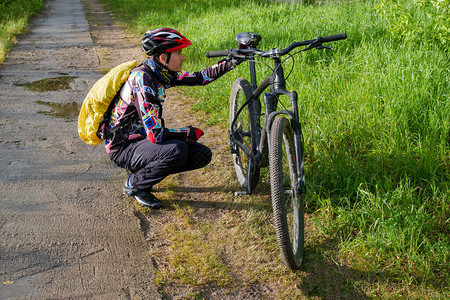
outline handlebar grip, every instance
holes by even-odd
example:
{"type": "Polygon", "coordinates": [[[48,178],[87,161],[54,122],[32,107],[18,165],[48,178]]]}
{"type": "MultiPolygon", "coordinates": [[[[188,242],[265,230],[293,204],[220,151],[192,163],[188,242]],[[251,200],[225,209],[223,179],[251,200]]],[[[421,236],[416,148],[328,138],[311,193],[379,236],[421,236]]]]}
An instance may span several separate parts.
{"type": "Polygon", "coordinates": [[[228,56],[228,50],[219,50],[221,51],[217,51],[207,52],[206,55],[207,58],[218,57],[228,56]]]}
{"type": "Polygon", "coordinates": [[[334,41],[345,39],[347,38],[347,37],[346,33],[341,33],[339,34],[331,35],[329,36],[321,37],[320,40],[322,43],[334,41]]]}

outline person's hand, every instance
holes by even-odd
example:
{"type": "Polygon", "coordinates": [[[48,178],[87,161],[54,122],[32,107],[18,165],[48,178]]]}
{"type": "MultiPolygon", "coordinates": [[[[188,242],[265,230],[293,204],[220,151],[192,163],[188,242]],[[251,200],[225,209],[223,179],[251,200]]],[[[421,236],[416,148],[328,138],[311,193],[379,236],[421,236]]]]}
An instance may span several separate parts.
{"type": "Polygon", "coordinates": [[[240,64],[244,61],[246,60],[242,58],[237,58],[230,55],[227,58],[227,60],[232,62],[234,65],[235,66],[239,65],[240,64]]]}
{"type": "Polygon", "coordinates": [[[187,140],[194,142],[196,142],[200,137],[204,135],[204,133],[201,129],[191,126],[187,126],[188,131],[187,132],[187,140]]]}

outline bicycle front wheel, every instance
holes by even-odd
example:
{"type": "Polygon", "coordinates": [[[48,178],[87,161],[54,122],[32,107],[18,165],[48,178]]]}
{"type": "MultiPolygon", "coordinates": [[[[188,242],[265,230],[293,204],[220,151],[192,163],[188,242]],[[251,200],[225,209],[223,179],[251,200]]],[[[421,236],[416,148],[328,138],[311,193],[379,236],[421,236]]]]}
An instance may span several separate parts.
{"type": "Polygon", "coordinates": [[[291,269],[299,269],[303,259],[304,237],[303,203],[302,198],[298,188],[298,176],[296,160],[301,158],[296,158],[294,143],[294,134],[290,123],[285,117],[280,117],[275,119],[271,128],[270,143],[270,153],[269,157],[271,192],[274,222],[276,231],[279,248],[284,262],[287,267],[291,269]]]}
{"type": "Polygon", "coordinates": [[[230,97],[230,112],[229,116],[231,137],[230,135],[230,144],[232,148],[232,152],[233,162],[238,180],[244,190],[250,194],[255,187],[259,179],[260,173],[260,168],[256,166],[251,156],[256,153],[259,140],[259,130],[258,125],[259,119],[259,115],[255,107],[255,101],[248,101],[251,99],[252,91],[250,84],[245,78],[237,78],[233,84],[230,97]],[[241,147],[237,147],[236,141],[240,143],[241,147]],[[245,151],[250,154],[248,156],[245,151]]]}

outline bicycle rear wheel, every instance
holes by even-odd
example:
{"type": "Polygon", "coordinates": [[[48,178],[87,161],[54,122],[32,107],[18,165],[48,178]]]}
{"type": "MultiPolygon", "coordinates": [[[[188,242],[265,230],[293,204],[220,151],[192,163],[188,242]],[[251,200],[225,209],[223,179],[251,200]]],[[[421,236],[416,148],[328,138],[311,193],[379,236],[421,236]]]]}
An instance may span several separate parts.
{"type": "Polygon", "coordinates": [[[270,167],[270,174],[271,192],[274,220],[279,248],[285,265],[291,269],[299,269],[303,259],[304,237],[304,230],[303,207],[302,194],[299,193],[298,186],[298,176],[296,164],[296,159],[303,159],[295,157],[294,134],[290,123],[285,117],[280,117],[275,119],[271,128],[269,161],[270,167]]]}
{"type": "Polygon", "coordinates": [[[232,152],[233,162],[238,180],[244,190],[251,194],[258,182],[260,174],[260,168],[254,165],[256,163],[241,148],[236,145],[234,139],[242,144],[248,153],[255,154],[258,144],[260,131],[258,127],[259,119],[259,114],[255,106],[255,101],[250,101],[241,111],[241,107],[251,98],[252,92],[251,86],[246,79],[241,77],[235,80],[232,87],[230,98],[230,112],[229,116],[230,128],[230,144],[232,148],[232,152]]]}

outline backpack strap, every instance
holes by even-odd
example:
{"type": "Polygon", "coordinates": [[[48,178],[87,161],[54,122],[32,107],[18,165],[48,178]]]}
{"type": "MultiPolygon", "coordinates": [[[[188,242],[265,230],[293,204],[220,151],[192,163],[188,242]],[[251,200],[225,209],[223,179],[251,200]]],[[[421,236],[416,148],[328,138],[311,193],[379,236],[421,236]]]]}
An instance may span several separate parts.
{"type": "Polygon", "coordinates": [[[103,116],[102,120],[100,121],[98,129],[96,133],[97,137],[103,140],[108,139],[110,139],[115,131],[121,127],[120,124],[110,129],[108,125],[110,120],[112,111],[115,105],[115,104],[120,96],[120,92],[119,94],[118,92],[109,105],[107,110],[103,116]]]}
{"type": "MultiPolygon", "coordinates": [[[[106,139],[110,139],[113,137],[113,133],[118,130],[127,127],[131,126],[130,119],[131,121],[131,116],[127,116],[122,119],[120,123],[112,128],[109,128],[109,122],[111,118],[112,111],[115,105],[118,101],[120,96],[120,92],[125,84],[126,80],[122,85],[117,93],[109,105],[106,111],[103,116],[102,120],[100,121],[98,129],[96,133],[97,137],[104,140],[106,139]]],[[[143,62],[136,67],[130,71],[130,74],[143,65],[143,62]]]]}

